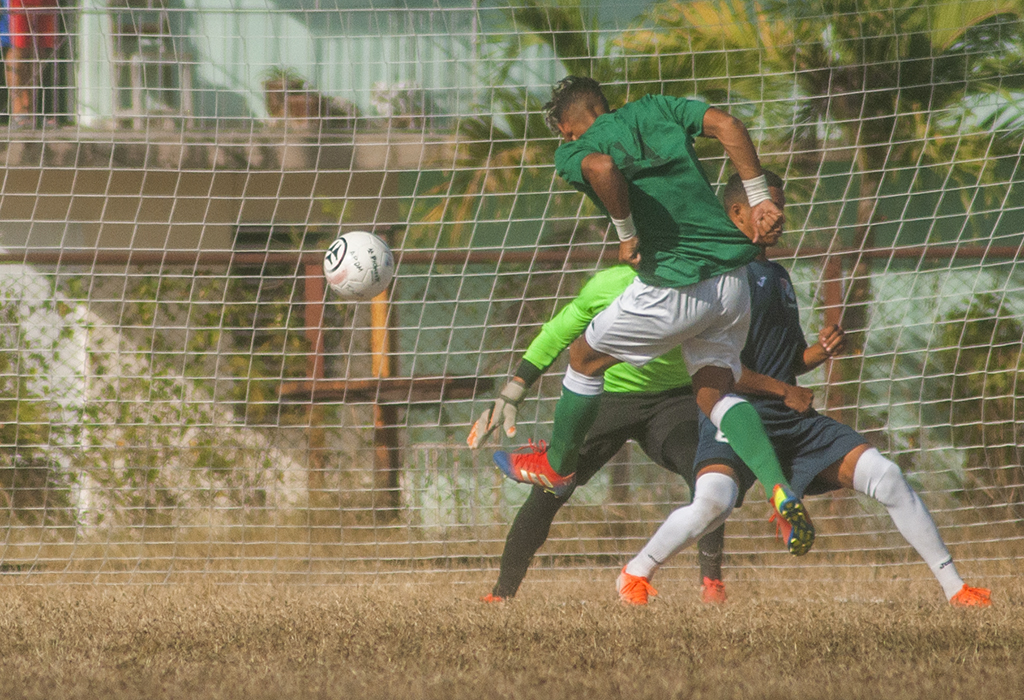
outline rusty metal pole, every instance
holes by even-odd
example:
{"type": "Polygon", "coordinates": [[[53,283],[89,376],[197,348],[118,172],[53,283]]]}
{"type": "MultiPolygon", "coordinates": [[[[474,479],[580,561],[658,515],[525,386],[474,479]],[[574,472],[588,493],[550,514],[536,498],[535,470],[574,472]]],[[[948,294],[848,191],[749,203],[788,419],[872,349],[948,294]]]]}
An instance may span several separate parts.
{"type": "Polygon", "coordinates": [[[630,465],[632,461],[632,444],[627,442],[620,450],[610,463],[610,482],[609,499],[611,507],[610,516],[610,529],[613,537],[621,540],[629,534],[626,522],[628,507],[630,500],[630,465]]]}
{"type": "MultiPolygon", "coordinates": [[[[827,258],[824,264],[823,277],[824,325],[842,324],[843,310],[843,273],[842,258],[836,254],[827,258]]],[[[843,415],[843,390],[836,384],[842,380],[842,374],[838,365],[841,359],[828,359],[825,369],[826,379],[825,412],[841,423],[843,415]]]]}
{"type": "MultiPolygon", "coordinates": [[[[387,521],[394,521],[398,517],[400,505],[400,493],[399,478],[401,461],[398,420],[398,405],[391,403],[382,403],[378,400],[374,405],[374,509],[376,515],[387,521]]],[[[392,377],[395,370],[392,353],[392,309],[389,299],[390,290],[386,289],[370,302],[371,332],[372,376],[378,379],[392,377]]]]}

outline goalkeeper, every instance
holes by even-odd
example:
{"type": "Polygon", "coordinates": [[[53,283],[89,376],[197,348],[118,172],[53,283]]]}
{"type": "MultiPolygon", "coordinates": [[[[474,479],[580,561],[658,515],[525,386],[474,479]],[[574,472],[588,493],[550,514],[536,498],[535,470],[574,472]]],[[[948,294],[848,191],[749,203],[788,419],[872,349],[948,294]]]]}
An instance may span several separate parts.
{"type": "MultiPolygon", "coordinates": [[[[575,485],[585,484],[632,438],[656,464],[685,478],[693,494],[692,468],[697,442],[697,408],[681,351],[677,348],[639,368],[623,363],[610,368],[605,375],[604,394],[595,422],[580,450],[575,485]]],[[[476,450],[492,432],[501,427],[509,437],[515,436],[516,411],[527,390],[587,326],[592,318],[622,292],[637,276],[630,266],[619,265],[598,273],[584,286],[578,296],[545,325],[527,349],[513,379],[505,386],[496,402],[475,423],[466,442],[476,450]]],[[[514,597],[537,550],[544,544],[556,513],[571,495],[572,489],[558,497],[539,486],[534,486],[512,523],[503,552],[498,580],[485,601],[492,602],[514,597]]],[[[725,592],[721,579],[724,524],[701,538],[698,548],[703,601],[711,603],[725,602],[725,592]]]]}

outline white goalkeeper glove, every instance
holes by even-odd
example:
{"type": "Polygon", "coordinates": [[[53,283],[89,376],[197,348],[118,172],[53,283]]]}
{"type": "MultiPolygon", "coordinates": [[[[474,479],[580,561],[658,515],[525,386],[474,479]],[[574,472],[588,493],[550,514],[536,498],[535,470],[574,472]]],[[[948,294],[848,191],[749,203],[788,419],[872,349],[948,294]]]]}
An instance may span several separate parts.
{"type": "Polygon", "coordinates": [[[516,433],[516,420],[519,406],[523,399],[526,389],[525,385],[519,381],[511,380],[502,390],[491,408],[485,411],[473,426],[467,439],[467,444],[473,449],[478,449],[492,432],[497,429],[500,423],[508,437],[514,437],[516,433]]]}

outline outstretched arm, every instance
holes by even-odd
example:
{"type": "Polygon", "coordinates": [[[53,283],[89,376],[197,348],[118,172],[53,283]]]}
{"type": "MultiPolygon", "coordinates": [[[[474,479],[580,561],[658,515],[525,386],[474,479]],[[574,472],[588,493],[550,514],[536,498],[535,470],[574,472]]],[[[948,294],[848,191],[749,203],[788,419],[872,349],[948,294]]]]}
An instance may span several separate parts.
{"type": "Polygon", "coordinates": [[[796,358],[794,370],[797,375],[805,373],[819,366],[823,363],[841,352],[845,344],[845,332],[839,324],[832,324],[822,329],[819,333],[819,341],[805,350],[802,355],[796,358]]]}
{"type": "Polygon", "coordinates": [[[613,267],[599,273],[584,285],[577,296],[544,325],[526,350],[513,378],[506,384],[490,407],[482,413],[470,432],[467,442],[474,449],[479,448],[491,434],[502,428],[508,437],[513,437],[516,431],[517,412],[526,392],[556,360],[562,351],[570,345],[585,329],[593,317],[610,303],[635,277],[635,273],[623,267],[613,267]]]}

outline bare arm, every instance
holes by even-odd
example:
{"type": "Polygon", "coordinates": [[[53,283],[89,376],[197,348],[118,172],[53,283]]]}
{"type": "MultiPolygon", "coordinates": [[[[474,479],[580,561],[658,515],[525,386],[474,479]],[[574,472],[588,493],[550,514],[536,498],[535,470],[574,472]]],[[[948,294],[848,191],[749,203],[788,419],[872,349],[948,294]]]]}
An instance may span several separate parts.
{"type": "MultiPolygon", "coordinates": [[[[615,219],[626,219],[631,213],[628,195],[628,187],[625,178],[615,164],[611,156],[599,153],[589,153],[581,162],[582,174],[603,204],[611,217],[615,219]]],[[[634,238],[619,243],[619,261],[636,267],[639,263],[639,255],[637,251],[638,240],[634,238]]]]}
{"type": "Polygon", "coordinates": [[[819,341],[805,350],[801,357],[797,358],[794,368],[795,373],[799,375],[818,367],[827,360],[841,352],[845,343],[845,331],[837,324],[833,324],[822,329],[819,333],[819,341]]]}
{"type": "Polygon", "coordinates": [[[709,107],[705,113],[703,121],[703,132],[706,137],[714,138],[722,144],[730,160],[742,179],[752,179],[764,173],[753,143],[743,122],[729,114],[717,108],[709,107]]]}
{"type": "Polygon", "coordinates": [[[611,217],[618,219],[625,219],[631,212],[626,179],[615,165],[611,156],[599,153],[589,153],[581,162],[582,174],[603,204],[611,217]]]}
{"type": "Polygon", "coordinates": [[[744,366],[740,380],[735,384],[735,390],[740,393],[778,398],[782,399],[786,406],[800,413],[808,411],[813,406],[813,392],[805,388],[787,384],[768,376],[757,373],[744,366]]]}
{"type": "MultiPolygon", "coordinates": [[[[749,180],[761,176],[763,172],[755,147],[743,122],[725,112],[711,106],[705,113],[703,123],[703,132],[705,136],[718,140],[723,146],[731,162],[742,179],[749,180]]],[[[755,244],[761,242],[761,236],[776,228],[783,212],[769,199],[752,206],[750,216],[755,225],[755,244]]]]}

